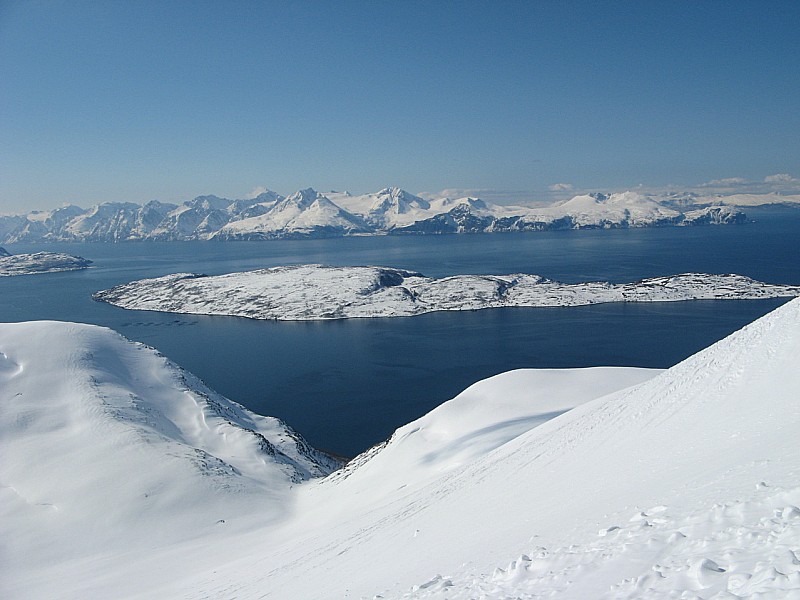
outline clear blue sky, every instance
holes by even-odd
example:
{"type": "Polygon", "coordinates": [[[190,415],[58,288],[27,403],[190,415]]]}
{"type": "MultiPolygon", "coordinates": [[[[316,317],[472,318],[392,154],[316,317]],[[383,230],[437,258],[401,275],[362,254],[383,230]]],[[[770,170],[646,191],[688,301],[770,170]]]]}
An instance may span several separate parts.
{"type": "Polygon", "coordinates": [[[364,192],[395,184],[415,192],[455,188],[546,191],[554,182],[595,189],[695,184],[714,179],[736,177],[757,181],[777,172],[800,176],[800,2],[685,1],[605,2],[350,2],[0,1],[0,212],[108,201],[184,200],[203,193],[241,198],[262,184],[285,194],[306,186],[364,192]]]}

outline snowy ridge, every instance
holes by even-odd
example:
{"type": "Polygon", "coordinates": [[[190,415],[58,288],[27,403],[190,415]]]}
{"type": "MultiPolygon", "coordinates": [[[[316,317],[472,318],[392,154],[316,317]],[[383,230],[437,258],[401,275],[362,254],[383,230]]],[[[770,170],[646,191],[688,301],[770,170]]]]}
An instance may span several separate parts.
{"type": "Polygon", "coordinates": [[[310,188],[298,192],[286,198],[279,200],[264,214],[228,223],[224,225],[210,237],[222,240],[249,239],[265,239],[287,237],[323,237],[371,232],[371,228],[360,219],[341,209],[323,195],[310,188]]]}
{"type": "Polygon", "coordinates": [[[136,281],[94,293],[94,299],[128,309],[197,314],[238,316],[258,319],[301,320],[411,316],[436,311],[469,310],[504,307],[540,307],[575,306],[611,302],[654,302],[708,299],[751,299],[800,296],[800,286],[765,284],[740,275],[716,275],[693,273],[647,279],[625,284],[598,282],[567,284],[549,280],[537,275],[522,274],[499,276],[464,275],[433,279],[418,273],[384,267],[329,267],[318,265],[303,265],[272,268],[210,277],[183,273],[136,281]]]}
{"type": "Polygon", "coordinates": [[[153,240],[246,240],[316,238],[352,235],[487,233],[560,229],[615,228],[743,223],[747,217],[738,209],[720,205],[719,201],[683,205],[671,198],[652,197],[632,192],[584,195],[547,207],[503,206],[470,197],[425,200],[395,186],[378,192],[356,196],[335,192],[325,195],[308,188],[285,197],[269,190],[253,198],[232,200],[211,195],[197,197],[180,205],[151,201],[142,206],[131,203],[108,202],[85,209],[70,205],[51,211],[35,211],[26,215],[0,216],[0,243],[63,241],[98,241],[111,242],[153,240]]]}
{"type": "Polygon", "coordinates": [[[376,193],[355,196],[348,194],[332,194],[331,200],[351,213],[361,215],[375,228],[388,230],[430,217],[431,213],[444,210],[436,204],[396,187],[382,189],[376,193]]]}
{"type": "Polygon", "coordinates": [[[79,270],[88,268],[92,261],[81,257],[61,253],[43,252],[13,255],[0,247],[0,277],[17,275],[34,274],[79,270]]]}

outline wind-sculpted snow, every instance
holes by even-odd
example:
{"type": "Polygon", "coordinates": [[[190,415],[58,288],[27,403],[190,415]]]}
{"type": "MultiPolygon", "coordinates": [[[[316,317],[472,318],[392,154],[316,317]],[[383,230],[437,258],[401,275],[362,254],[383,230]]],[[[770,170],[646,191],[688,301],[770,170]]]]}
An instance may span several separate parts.
{"type": "Polygon", "coordinates": [[[92,261],[76,256],[61,253],[43,252],[13,255],[0,247],[0,277],[17,275],[34,274],[79,270],[88,268],[92,261]]]}
{"type": "Polygon", "coordinates": [[[95,293],[94,298],[123,308],[181,313],[236,316],[260,319],[289,320],[317,320],[350,318],[411,316],[436,311],[473,310],[504,307],[542,307],[575,306],[613,302],[656,302],[707,299],[753,299],[800,296],[800,286],[776,285],[759,282],[740,275],[716,275],[693,273],[647,279],[625,284],[598,282],[567,284],[549,280],[537,275],[522,274],[499,276],[462,275],[436,279],[426,277],[419,273],[384,267],[330,267],[318,265],[303,265],[272,268],[210,277],[196,274],[175,274],[153,279],[140,280],[95,293]]]}

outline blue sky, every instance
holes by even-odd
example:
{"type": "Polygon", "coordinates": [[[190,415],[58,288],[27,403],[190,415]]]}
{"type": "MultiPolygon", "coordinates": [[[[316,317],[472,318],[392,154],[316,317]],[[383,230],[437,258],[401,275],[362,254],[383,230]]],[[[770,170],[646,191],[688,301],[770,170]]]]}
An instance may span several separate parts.
{"type": "Polygon", "coordinates": [[[0,1],[0,213],[52,207],[70,202],[85,206],[104,201],[180,201],[205,193],[241,198],[260,185],[286,194],[306,186],[364,192],[395,184],[415,192],[448,189],[520,190],[521,195],[546,195],[554,183],[599,190],[676,185],[690,187],[721,178],[751,185],[775,174],[800,175],[800,2],[675,1],[663,2],[154,2],[0,1]]]}

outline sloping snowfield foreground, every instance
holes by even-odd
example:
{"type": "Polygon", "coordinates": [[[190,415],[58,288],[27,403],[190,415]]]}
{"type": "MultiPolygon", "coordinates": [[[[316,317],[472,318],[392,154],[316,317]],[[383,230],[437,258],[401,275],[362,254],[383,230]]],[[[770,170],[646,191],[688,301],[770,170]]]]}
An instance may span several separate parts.
{"type": "Polygon", "coordinates": [[[257,416],[211,391],[152,350],[99,327],[51,322],[0,325],[0,595],[4,598],[265,598],[293,599],[386,598],[800,598],[800,300],[795,300],[667,371],[617,368],[509,372],[478,383],[329,476],[336,465],[311,449],[281,421],[257,416]]]}

